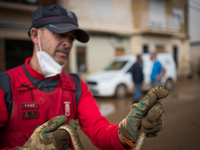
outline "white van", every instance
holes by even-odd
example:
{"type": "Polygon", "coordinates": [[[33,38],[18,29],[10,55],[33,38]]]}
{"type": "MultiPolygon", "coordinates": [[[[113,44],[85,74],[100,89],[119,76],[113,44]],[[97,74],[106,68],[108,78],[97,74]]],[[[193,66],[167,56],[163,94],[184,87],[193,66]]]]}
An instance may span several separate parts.
{"type": "MultiPolygon", "coordinates": [[[[120,56],[115,58],[113,62],[107,67],[104,70],[88,75],[86,81],[88,85],[90,90],[94,96],[105,97],[112,97],[110,96],[122,97],[126,96],[129,93],[133,93],[134,91],[134,85],[132,79],[131,73],[130,72],[130,68],[132,67],[136,60],[136,56],[134,55],[123,55],[125,56],[120,56]]],[[[175,63],[173,58],[170,54],[164,53],[158,53],[157,55],[157,59],[163,64],[166,69],[166,71],[165,75],[162,80],[162,84],[168,89],[170,90],[174,87],[173,86],[177,79],[176,74],[176,68],[175,63]]],[[[142,88],[144,92],[145,91],[149,90],[151,87],[151,83],[150,76],[152,69],[153,63],[150,57],[150,54],[143,54],[142,57],[143,63],[143,67],[144,79],[142,88]]]]}

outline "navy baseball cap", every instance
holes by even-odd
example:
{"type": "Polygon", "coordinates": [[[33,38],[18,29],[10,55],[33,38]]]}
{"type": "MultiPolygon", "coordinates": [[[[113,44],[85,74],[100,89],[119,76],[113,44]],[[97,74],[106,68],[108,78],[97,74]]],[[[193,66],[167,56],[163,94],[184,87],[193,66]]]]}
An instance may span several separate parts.
{"type": "Polygon", "coordinates": [[[36,28],[45,27],[49,30],[54,33],[61,34],[71,31],[76,31],[76,39],[81,42],[85,43],[89,41],[89,34],[85,31],[79,28],[77,19],[76,14],[56,4],[48,7],[41,6],[36,9],[36,10],[32,12],[32,24],[30,28],[29,29],[28,34],[30,37],[30,32],[31,28],[35,27],[36,28]]]}

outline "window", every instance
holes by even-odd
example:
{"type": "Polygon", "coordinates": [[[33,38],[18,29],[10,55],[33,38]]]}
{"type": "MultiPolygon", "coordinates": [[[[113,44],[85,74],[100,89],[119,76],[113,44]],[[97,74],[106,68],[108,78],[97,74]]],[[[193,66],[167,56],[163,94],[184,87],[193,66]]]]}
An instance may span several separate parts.
{"type": "Polygon", "coordinates": [[[165,28],[166,26],[166,20],[165,9],[165,5],[164,1],[156,0],[151,0],[149,1],[150,9],[150,13],[149,11],[150,19],[150,26],[154,28],[165,28]]]}
{"type": "Polygon", "coordinates": [[[22,65],[25,61],[26,58],[32,56],[33,49],[33,45],[32,41],[18,40],[5,40],[5,47],[6,51],[5,49],[6,65],[6,70],[10,69],[19,65],[22,65]]]}
{"type": "Polygon", "coordinates": [[[183,10],[179,8],[173,8],[173,15],[176,20],[178,20],[179,23],[183,23],[183,10]]]}
{"type": "Polygon", "coordinates": [[[144,44],[142,49],[143,53],[149,53],[149,46],[146,44],[144,44]]]}
{"type": "Polygon", "coordinates": [[[118,70],[122,69],[125,65],[126,63],[127,65],[127,61],[116,61],[112,63],[110,65],[104,69],[107,70],[118,70]]]}
{"type": "Polygon", "coordinates": [[[116,48],[115,52],[115,56],[121,56],[125,54],[125,50],[122,48],[116,48]]]}
{"type": "Polygon", "coordinates": [[[165,52],[165,48],[164,45],[156,45],[156,52],[159,53],[164,53],[165,52]]]}

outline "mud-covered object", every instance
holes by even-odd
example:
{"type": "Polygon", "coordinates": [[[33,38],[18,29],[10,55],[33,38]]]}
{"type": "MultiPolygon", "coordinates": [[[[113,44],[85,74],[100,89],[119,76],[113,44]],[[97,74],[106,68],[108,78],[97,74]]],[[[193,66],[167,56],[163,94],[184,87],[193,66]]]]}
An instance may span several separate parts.
{"type": "Polygon", "coordinates": [[[36,129],[28,140],[24,145],[19,147],[19,146],[14,149],[19,150],[34,150],[32,149],[39,150],[49,149],[54,150],[60,150],[64,149],[64,147],[69,137],[70,137],[68,133],[64,130],[57,129],[64,124],[67,120],[67,117],[64,115],[60,115],[62,116],[58,116],[51,119],[45,123],[38,127],[36,129]]]}
{"type": "Polygon", "coordinates": [[[140,132],[140,128],[145,134],[146,132],[148,137],[155,137],[157,134],[157,132],[161,131],[163,127],[163,114],[164,110],[162,104],[156,100],[164,98],[170,93],[165,89],[157,89],[153,91],[155,92],[148,92],[148,93],[137,105],[133,104],[130,112],[126,118],[122,120],[119,124],[119,131],[122,136],[128,140],[132,142],[136,142],[137,139],[140,132]]]}

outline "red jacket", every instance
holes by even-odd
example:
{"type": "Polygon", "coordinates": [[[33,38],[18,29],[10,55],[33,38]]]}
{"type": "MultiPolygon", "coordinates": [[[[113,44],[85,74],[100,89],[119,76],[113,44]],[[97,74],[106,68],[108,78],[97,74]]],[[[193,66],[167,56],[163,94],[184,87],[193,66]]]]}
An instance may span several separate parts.
{"type": "MultiPolygon", "coordinates": [[[[97,104],[86,84],[81,80],[81,87],[82,91],[78,106],[76,108],[75,96],[74,92],[75,88],[76,88],[70,75],[66,73],[62,72],[60,76],[60,80],[58,85],[54,91],[50,92],[43,92],[36,88],[34,86],[28,79],[25,74],[21,66],[15,68],[8,71],[7,72],[10,77],[11,81],[13,104],[11,113],[8,114],[4,100],[5,94],[0,87],[0,107],[1,105],[0,114],[0,135],[0,148],[21,146],[25,143],[33,132],[36,127],[42,124],[46,121],[56,116],[64,114],[68,117],[68,120],[78,118],[81,128],[89,137],[94,145],[100,148],[105,150],[116,149],[124,149],[120,142],[118,138],[118,125],[111,124],[101,115],[97,104]]],[[[32,76],[40,78],[41,74],[33,70],[28,64],[28,59],[25,64],[27,70],[32,76]]]]}

